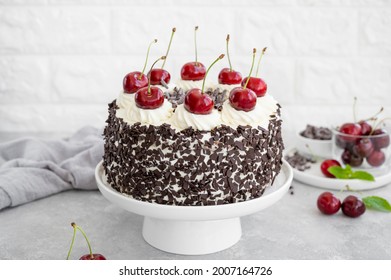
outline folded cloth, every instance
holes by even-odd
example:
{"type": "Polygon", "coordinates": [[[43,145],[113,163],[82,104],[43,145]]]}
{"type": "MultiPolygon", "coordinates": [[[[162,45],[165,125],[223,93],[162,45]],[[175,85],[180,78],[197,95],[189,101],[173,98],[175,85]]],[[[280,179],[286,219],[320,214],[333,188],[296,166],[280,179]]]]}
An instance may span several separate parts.
{"type": "Polygon", "coordinates": [[[7,207],[11,207],[19,205],[63,191],[73,189],[81,189],[90,190],[97,189],[94,177],[94,171],[96,166],[102,158],[103,154],[103,145],[102,130],[91,127],[84,127],[78,131],[68,139],[50,140],[46,140],[34,138],[25,138],[0,144],[0,210],[7,207]]]}

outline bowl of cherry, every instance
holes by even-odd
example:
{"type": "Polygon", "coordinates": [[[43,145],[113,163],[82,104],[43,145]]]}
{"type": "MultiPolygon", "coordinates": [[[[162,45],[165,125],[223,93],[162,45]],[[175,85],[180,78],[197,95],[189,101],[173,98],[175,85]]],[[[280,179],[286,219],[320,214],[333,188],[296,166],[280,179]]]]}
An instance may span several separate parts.
{"type": "Polygon", "coordinates": [[[338,160],[345,165],[348,164],[354,168],[366,169],[375,175],[381,175],[390,171],[390,132],[391,130],[386,128],[373,128],[368,122],[363,121],[356,123],[346,123],[339,127],[333,129],[332,144],[332,154],[333,158],[338,160]]]}

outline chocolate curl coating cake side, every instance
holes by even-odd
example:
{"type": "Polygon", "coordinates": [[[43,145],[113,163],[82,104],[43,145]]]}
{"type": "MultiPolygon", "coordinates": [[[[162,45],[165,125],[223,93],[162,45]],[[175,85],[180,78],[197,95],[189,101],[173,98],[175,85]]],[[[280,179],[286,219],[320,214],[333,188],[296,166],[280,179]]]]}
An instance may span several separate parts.
{"type": "Polygon", "coordinates": [[[271,116],[268,131],[260,127],[240,126],[235,129],[224,125],[218,127],[209,132],[195,130],[190,127],[177,133],[168,123],[159,126],[135,124],[131,125],[116,117],[117,104],[115,100],[109,106],[109,115],[104,132],[105,141],[103,163],[108,183],[117,191],[130,196],[138,200],[171,205],[215,205],[239,202],[259,197],[264,193],[266,187],[272,183],[281,169],[283,145],[281,134],[280,105],[275,116],[271,116]]]}

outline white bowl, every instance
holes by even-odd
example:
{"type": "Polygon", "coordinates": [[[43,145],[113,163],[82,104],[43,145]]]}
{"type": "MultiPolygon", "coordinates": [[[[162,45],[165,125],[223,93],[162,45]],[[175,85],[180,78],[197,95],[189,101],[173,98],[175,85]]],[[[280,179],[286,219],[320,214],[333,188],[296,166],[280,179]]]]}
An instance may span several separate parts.
{"type": "Polygon", "coordinates": [[[296,147],[300,154],[312,156],[312,155],[324,158],[331,158],[332,156],[332,140],[322,140],[307,138],[303,136],[302,136],[299,131],[296,135],[296,147]]]}
{"type": "Polygon", "coordinates": [[[95,171],[95,175],[99,190],[112,203],[128,211],[144,216],[144,220],[142,234],[146,242],[154,247],[167,252],[188,255],[197,255],[213,253],[229,248],[235,244],[240,240],[242,231],[239,217],[255,213],[272,205],[282,198],[288,190],[291,184],[293,177],[293,170],[284,159],[281,171],[271,186],[267,188],[263,196],[252,200],[237,203],[211,206],[182,206],[164,205],[136,200],[128,196],[122,194],[113,189],[107,182],[103,167],[102,162],[98,164],[95,171]]]}

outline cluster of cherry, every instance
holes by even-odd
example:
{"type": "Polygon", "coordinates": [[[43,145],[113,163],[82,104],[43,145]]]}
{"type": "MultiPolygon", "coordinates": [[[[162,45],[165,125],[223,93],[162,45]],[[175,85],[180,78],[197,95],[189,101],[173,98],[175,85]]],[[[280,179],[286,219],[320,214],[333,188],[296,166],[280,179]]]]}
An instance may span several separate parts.
{"type": "MultiPolygon", "coordinates": [[[[153,63],[148,74],[144,74],[147,63],[151,45],[157,42],[156,39],[151,42],[148,48],[147,54],[143,70],[131,72],[126,75],[123,80],[123,85],[124,93],[131,94],[135,93],[135,102],[138,107],[144,109],[155,109],[161,107],[164,101],[164,93],[155,85],[165,85],[169,84],[171,77],[170,73],[163,68],[165,64],[176,28],[173,27],[166,55],[161,57],[153,63]],[[161,68],[154,68],[155,64],[160,60],[164,60],[161,68]]],[[[267,85],[262,79],[257,77],[261,59],[267,48],[264,48],[258,62],[257,70],[255,76],[251,76],[254,64],[256,49],[253,49],[253,58],[250,73],[244,80],[240,72],[233,70],[228,51],[229,35],[227,35],[226,43],[227,55],[230,67],[222,69],[217,77],[220,84],[233,85],[239,85],[230,92],[229,99],[231,104],[235,109],[247,112],[253,110],[256,104],[257,98],[265,95],[267,90],[267,85]]],[[[210,69],[217,61],[222,59],[226,55],[222,54],[207,68],[198,60],[197,53],[196,35],[198,28],[196,25],[194,32],[195,54],[195,61],[184,64],[181,69],[181,76],[182,80],[195,81],[203,81],[202,89],[194,88],[187,91],[184,102],[185,107],[190,113],[206,115],[212,112],[214,105],[212,98],[204,92],[205,80],[210,69]]]]}

